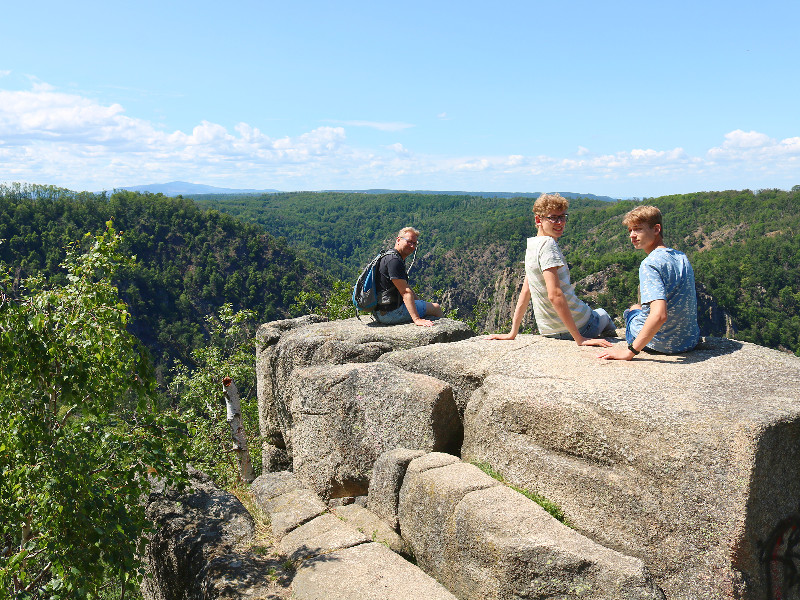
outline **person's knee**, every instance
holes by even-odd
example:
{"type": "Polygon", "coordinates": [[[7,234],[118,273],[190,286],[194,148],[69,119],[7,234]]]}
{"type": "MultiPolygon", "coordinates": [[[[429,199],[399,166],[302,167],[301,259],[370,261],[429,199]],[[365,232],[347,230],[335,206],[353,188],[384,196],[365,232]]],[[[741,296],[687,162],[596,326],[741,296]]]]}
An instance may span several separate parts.
{"type": "Polygon", "coordinates": [[[426,316],[438,317],[442,317],[443,315],[442,309],[438,303],[428,303],[426,309],[426,316]]]}

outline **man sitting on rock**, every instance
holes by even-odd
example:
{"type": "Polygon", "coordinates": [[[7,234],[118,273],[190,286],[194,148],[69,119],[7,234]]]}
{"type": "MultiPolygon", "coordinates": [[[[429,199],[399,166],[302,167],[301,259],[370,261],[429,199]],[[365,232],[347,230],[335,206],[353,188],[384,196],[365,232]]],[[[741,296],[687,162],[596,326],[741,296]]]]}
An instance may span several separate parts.
{"type": "Polygon", "coordinates": [[[604,335],[617,335],[612,322],[606,311],[602,309],[594,310],[576,296],[570,280],[569,267],[556,241],[563,235],[567,221],[568,200],[558,194],[542,194],[535,202],[533,208],[538,235],[528,238],[525,259],[525,278],[512,321],[512,330],[507,334],[494,334],[487,339],[510,340],[516,337],[529,302],[533,304],[535,318],[540,334],[561,339],[573,339],[579,346],[612,346],[610,342],[597,336],[604,335]]]}
{"type": "Polygon", "coordinates": [[[413,322],[417,326],[432,326],[433,322],[422,317],[438,318],[443,314],[439,304],[427,302],[419,299],[409,285],[405,259],[414,252],[417,246],[419,232],[412,227],[405,227],[398,232],[394,249],[385,255],[379,262],[377,288],[379,303],[374,313],[376,320],[383,324],[396,324],[413,322]]]}
{"type": "Polygon", "coordinates": [[[643,250],[648,254],[640,265],[639,272],[641,304],[635,304],[625,311],[627,348],[613,348],[605,351],[598,356],[603,359],[630,360],[646,347],[661,353],[679,353],[693,349],[699,341],[695,284],[693,270],[685,254],[663,245],[662,215],[658,207],[643,205],[628,212],[623,220],[634,248],[643,250]]]}

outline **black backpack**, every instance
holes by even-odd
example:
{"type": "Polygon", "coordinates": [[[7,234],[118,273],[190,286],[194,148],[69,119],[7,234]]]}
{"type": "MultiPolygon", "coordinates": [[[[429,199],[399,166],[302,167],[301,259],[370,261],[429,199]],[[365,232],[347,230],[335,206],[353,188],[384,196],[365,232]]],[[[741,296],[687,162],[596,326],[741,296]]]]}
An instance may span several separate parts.
{"type": "Polygon", "coordinates": [[[362,271],[353,289],[352,299],[356,315],[360,320],[359,311],[366,311],[371,312],[375,310],[378,305],[379,298],[378,289],[378,281],[379,277],[378,270],[379,264],[381,259],[388,254],[396,252],[393,248],[380,253],[371,260],[362,271]]]}

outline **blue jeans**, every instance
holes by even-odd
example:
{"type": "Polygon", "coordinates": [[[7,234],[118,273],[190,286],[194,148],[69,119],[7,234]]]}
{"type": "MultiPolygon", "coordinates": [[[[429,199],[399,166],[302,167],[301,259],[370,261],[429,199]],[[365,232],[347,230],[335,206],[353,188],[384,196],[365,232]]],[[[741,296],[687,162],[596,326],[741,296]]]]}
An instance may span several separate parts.
{"type": "MultiPolygon", "coordinates": [[[[592,311],[589,321],[578,331],[583,337],[591,339],[598,337],[607,330],[613,329],[613,323],[607,312],[603,308],[599,308],[592,311]]],[[[572,340],[572,335],[568,332],[547,335],[546,337],[551,337],[557,339],[572,340]]]]}
{"type": "Polygon", "coordinates": [[[626,326],[626,340],[628,344],[631,344],[635,339],[638,334],[638,332],[634,334],[631,330],[631,322],[638,314],[642,312],[642,309],[626,309],[623,314],[626,326]]]}
{"type": "MultiPolygon", "coordinates": [[[[413,322],[405,304],[401,304],[398,308],[383,314],[378,309],[373,313],[377,321],[383,324],[390,325],[413,322]]],[[[415,300],[416,309],[420,317],[424,317],[426,314],[427,302],[422,300],[415,300]]]]}

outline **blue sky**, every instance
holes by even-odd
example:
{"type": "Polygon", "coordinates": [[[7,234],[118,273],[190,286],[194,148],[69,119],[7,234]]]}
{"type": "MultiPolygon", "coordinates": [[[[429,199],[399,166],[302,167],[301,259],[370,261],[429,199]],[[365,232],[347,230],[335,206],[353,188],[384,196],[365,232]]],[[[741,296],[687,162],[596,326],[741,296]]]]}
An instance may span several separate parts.
{"type": "Polygon", "coordinates": [[[368,2],[142,1],[135,3],[32,1],[5,4],[0,42],[0,181],[51,184],[78,190],[97,190],[178,180],[224,187],[291,190],[387,188],[515,192],[566,191],[623,197],[648,197],[705,190],[790,188],[800,182],[800,1],[574,2],[368,2]]]}

